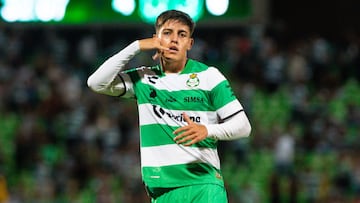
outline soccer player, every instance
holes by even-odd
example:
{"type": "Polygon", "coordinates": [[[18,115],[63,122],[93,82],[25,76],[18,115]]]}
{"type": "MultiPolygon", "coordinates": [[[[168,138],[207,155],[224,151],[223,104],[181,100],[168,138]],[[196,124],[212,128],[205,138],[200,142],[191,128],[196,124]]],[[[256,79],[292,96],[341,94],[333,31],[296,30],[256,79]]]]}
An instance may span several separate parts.
{"type": "Polygon", "coordinates": [[[150,38],[136,40],[104,62],[88,79],[87,84],[93,91],[112,96],[136,99],[138,105],[140,132],[141,172],[144,183],[152,202],[162,203],[224,203],[228,201],[220,166],[219,157],[217,151],[217,144],[219,140],[231,140],[249,136],[251,130],[251,126],[242,106],[234,94],[228,81],[218,69],[188,58],[187,53],[191,48],[194,42],[192,36],[195,24],[188,14],[175,10],[168,10],[159,15],[155,24],[155,34],[150,38]],[[128,62],[140,52],[148,50],[157,50],[153,58],[160,63],[152,67],[145,66],[127,69],[124,68],[128,62]]]}

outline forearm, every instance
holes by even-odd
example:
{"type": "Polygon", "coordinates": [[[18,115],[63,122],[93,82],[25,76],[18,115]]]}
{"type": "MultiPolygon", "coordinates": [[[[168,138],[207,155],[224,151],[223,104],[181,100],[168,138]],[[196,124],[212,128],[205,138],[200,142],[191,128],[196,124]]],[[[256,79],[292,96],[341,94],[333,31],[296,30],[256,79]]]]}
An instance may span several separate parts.
{"type": "Polygon", "coordinates": [[[251,126],[249,121],[245,113],[246,112],[240,112],[232,117],[228,120],[223,123],[219,124],[214,124],[206,125],[206,127],[208,131],[208,137],[213,138],[220,140],[232,140],[240,138],[249,136],[251,131],[251,126]]]}
{"type": "Polygon", "coordinates": [[[122,50],[108,59],[88,78],[87,83],[92,90],[96,92],[113,96],[117,96],[121,94],[124,90],[124,85],[122,81],[116,78],[118,74],[122,71],[129,60],[133,58],[136,54],[140,52],[139,41],[135,41],[122,50]]]}

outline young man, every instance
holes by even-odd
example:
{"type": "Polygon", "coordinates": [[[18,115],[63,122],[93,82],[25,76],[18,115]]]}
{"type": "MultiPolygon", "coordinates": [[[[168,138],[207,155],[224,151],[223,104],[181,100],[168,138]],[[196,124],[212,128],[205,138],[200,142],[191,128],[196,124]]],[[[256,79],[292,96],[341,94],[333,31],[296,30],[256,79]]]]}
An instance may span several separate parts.
{"type": "Polygon", "coordinates": [[[136,98],[138,105],[140,130],[141,162],[142,177],[148,192],[154,202],[188,203],[193,202],[202,203],[227,203],[227,196],[220,168],[220,163],[217,151],[217,140],[230,140],[248,136],[251,130],[250,124],[242,106],[233,93],[227,80],[215,67],[210,67],[197,61],[187,58],[187,51],[191,49],[194,42],[192,35],[195,24],[187,14],[176,10],[164,11],[157,19],[155,26],[156,33],[152,38],[137,40],[104,62],[88,79],[88,85],[93,91],[108,95],[126,98],[136,98]],[[147,50],[158,50],[153,59],[160,61],[158,65],[150,67],[146,66],[124,70],[125,65],[138,53],[147,50]]]}

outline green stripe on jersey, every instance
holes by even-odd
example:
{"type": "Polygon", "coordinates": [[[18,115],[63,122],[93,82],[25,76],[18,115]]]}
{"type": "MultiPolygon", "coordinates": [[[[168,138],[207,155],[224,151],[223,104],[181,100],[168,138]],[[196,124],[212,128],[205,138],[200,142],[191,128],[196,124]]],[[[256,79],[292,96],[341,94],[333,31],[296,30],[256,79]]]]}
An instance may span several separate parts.
{"type": "Polygon", "coordinates": [[[148,187],[152,188],[161,187],[175,187],[194,184],[209,183],[224,185],[221,172],[215,168],[208,164],[204,163],[193,163],[191,164],[183,164],[167,166],[159,167],[142,167],[142,173],[143,179],[146,183],[148,187]]]}
{"type": "Polygon", "coordinates": [[[185,110],[208,111],[215,111],[212,107],[211,103],[209,103],[210,99],[210,92],[203,90],[188,90],[172,91],[172,92],[165,90],[155,90],[151,85],[143,84],[142,83],[137,85],[137,88],[141,89],[137,95],[138,104],[143,104],[148,103],[155,104],[168,109],[177,110],[185,110]],[[156,97],[151,97],[152,94],[156,94],[156,97]]]}
{"type": "MultiPolygon", "coordinates": [[[[175,144],[175,141],[172,139],[176,136],[172,133],[177,127],[173,127],[165,125],[156,124],[152,124],[150,125],[144,125],[140,127],[141,141],[141,147],[145,147],[158,146],[170,144],[175,144]]],[[[200,142],[193,145],[191,146],[194,147],[202,147],[211,148],[215,149],[217,144],[216,140],[210,138],[206,138],[206,139],[200,142]]]]}
{"type": "Polygon", "coordinates": [[[191,59],[190,58],[187,62],[185,67],[181,73],[184,74],[200,72],[205,70],[209,67],[208,66],[198,61],[196,61],[191,59]]]}
{"type": "Polygon", "coordinates": [[[224,80],[224,81],[218,84],[211,92],[212,95],[211,98],[216,99],[211,103],[213,104],[215,109],[219,109],[232,101],[236,100],[237,99],[228,81],[226,80],[224,80]]]}

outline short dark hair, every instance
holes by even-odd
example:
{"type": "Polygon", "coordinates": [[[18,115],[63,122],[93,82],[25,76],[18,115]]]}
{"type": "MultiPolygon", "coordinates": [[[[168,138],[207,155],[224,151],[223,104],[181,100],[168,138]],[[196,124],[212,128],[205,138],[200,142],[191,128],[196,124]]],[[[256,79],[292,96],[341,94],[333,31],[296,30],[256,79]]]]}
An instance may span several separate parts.
{"type": "Polygon", "coordinates": [[[194,31],[195,27],[195,23],[192,19],[187,13],[177,10],[169,10],[165,11],[158,16],[155,23],[155,27],[156,33],[167,21],[172,20],[174,20],[182,23],[188,26],[190,30],[190,34],[192,35],[194,31]]]}

